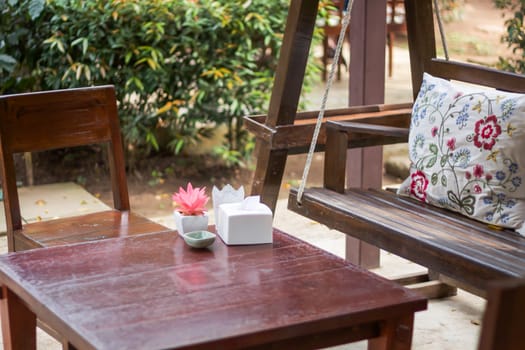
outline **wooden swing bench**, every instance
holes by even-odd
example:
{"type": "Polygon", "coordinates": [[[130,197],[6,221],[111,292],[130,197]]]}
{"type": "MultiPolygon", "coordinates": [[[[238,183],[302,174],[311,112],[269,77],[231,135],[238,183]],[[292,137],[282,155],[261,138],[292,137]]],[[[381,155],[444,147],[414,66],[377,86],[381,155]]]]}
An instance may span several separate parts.
{"type": "MultiPolygon", "coordinates": [[[[406,197],[398,196],[394,192],[376,189],[345,188],[346,148],[389,144],[408,140],[408,127],[410,119],[403,108],[401,115],[406,118],[379,118],[385,124],[377,125],[374,120],[375,116],[359,117],[359,113],[353,116],[355,121],[326,121],[324,188],[306,188],[301,203],[297,203],[297,190],[292,189],[289,202],[289,209],[373,245],[427,267],[431,270],[430,278],[457,286],[484,297],[489,282],[500,279],[525,277],[525,237],[510,229],[496,229],[448,210],[435,207],[406,197]]],[[[493,87],[505,91],[525,93],[525,76],[518,75],[465,64],[434,59],[427,67],[430,74],[444,78],[493,87]]]]}
{"type": "MultiPolygon", "coordinates": [[[[324,184],[323,188],[306,188],[301,203],[297,203],[297,190],[292,189],[288,205],[289,209],[358,239],[427,267],[429,274],[401,279],[401,283],[442,282],[427,292],[428,296],[454,295],[456,286],[485,297],[489,284],[496,280],[525,277],[525,237],[510,229],[498,230],[450,211],[432,206],[379,189],[345,188],[347,149],[407,142],[411,113],[411,104],[352,107],[327,111],[316,146],[316,151],[325,151],[324,184]]],[[[313,27],[311,8],[313,1],[307,2],[295,1],[285,36],[292,39],[284,43],[268,117],[260,116],[246,118],[245,125],[257,138],[259,145],[258,163],[252,192],[259,193],[270,206],[274,207],[287,154],[307,153],[318,112],[295,113],[294,106],[299,97],[301,79],[297,77],[298,66],[306,64],[304,58],[308,46],[301,40],[306,40],[307,26],[313,27]]],[[[413,88],[419,89],[425,71],[437,77],[496,88],[505,91],[525,93],[525,76],[469,64],[436,59],[433,14],[431,0],[405,0],[413,88]]]]}

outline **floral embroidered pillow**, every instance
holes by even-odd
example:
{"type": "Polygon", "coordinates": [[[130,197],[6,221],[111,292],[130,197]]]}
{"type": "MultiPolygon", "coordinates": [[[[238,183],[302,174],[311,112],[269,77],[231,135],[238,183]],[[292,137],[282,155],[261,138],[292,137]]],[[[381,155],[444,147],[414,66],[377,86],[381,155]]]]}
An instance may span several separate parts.
{"type": "Polygon", "coordinates": [[[397,193],[406,195],[436,206],[447,208],[486,223],[509,228],[520,229],[525,221],[525,129],[525,95],[503,92],[491,89],[464,85],[437,78],[425,73],[420,91],[413,107],[409,139],[409,154],[411,162],[410,175],[402,184],[397,193]]]}

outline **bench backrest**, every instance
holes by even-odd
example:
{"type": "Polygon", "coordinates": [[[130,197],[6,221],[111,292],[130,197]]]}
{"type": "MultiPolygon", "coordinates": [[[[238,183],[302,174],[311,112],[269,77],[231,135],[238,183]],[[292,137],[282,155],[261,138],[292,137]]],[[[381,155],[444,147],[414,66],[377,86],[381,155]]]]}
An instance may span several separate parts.
{"type": "Polygon", "coordinates": [[[436,58],[436,46],[434,20],[432,5],[432,0],[406,0],[405,5],[407,16],[408,37],[414,98],[416,97],[423,78],[423,71],[438,77],[450,80],[456,80],[468,83],[486,86],[509,92],[525,93],[525,76],[481,66],[467,63],[452,61],[448,61],[436,58]]]}

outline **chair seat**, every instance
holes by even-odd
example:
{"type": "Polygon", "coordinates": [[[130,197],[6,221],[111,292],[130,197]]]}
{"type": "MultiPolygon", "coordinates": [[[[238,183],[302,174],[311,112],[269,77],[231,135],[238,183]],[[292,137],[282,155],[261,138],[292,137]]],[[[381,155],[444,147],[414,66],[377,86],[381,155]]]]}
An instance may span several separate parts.
{"type": "Polygon", "coordinates": [[[27,224],[22,229],[14,231],[16,251],[43,247],[47,247],[73,243],[79,243],[109,238],[113,238],[155,232],[169,231],[170,229],[166,227],[137,214],[127,211],[110,210],[84,215],[79,217],[63,218],[53,220],[27,224]]]}

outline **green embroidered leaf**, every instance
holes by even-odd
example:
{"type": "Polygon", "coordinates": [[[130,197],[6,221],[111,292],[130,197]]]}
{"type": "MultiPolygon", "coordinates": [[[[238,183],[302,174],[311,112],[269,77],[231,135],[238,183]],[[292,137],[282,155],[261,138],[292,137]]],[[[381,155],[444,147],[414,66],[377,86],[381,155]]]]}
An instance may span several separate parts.
{"type": "Polygon", "coordinates": [[[449,156],[447,155],[443,155],[441,158],[440,162],[440,166],[443,167],[445,166],[449,158],[449,156]]]}
{"type": "Polygon", "coordinates": [[[430,144],[429,147],[430,152],[436,155],[438,154],[438,148],[436,144],[430,144]]]}
{"type": "Polygon", "coordinates": [[[432,185],[436,186],[435,185],[437,184],[438,180],[438,175],[437,173],[433,173],[431,177],[431,181],[432,185]]]}
{"type": "Polygon", "coordinates": [[[433,167],[435,164],[437,160],[437,154],[436,156],[432,156],[428,161],[426,167],[429,168],[433,167]]]}
{"type": "Polygon", "coordinates": [[[472,215],[474,212],[475,197],[471,195],[470,195],[468,196],[467,196],[461,200],[460,206],[467,214],[472,215]]]}
{"type": "Polygon", "coordinates": [[[446,187],[448,182],[447,179],[448,178],[444,175],[442,175],[441,180],[441,182],[442,186],[446,187]]]}
{"type": "Polygon", "coordinates": [[[449,200],[453,203],[461,207],[461,203],[459,199],[454,192],[450,191],[448,191],[447,194],[449,200]]]}

